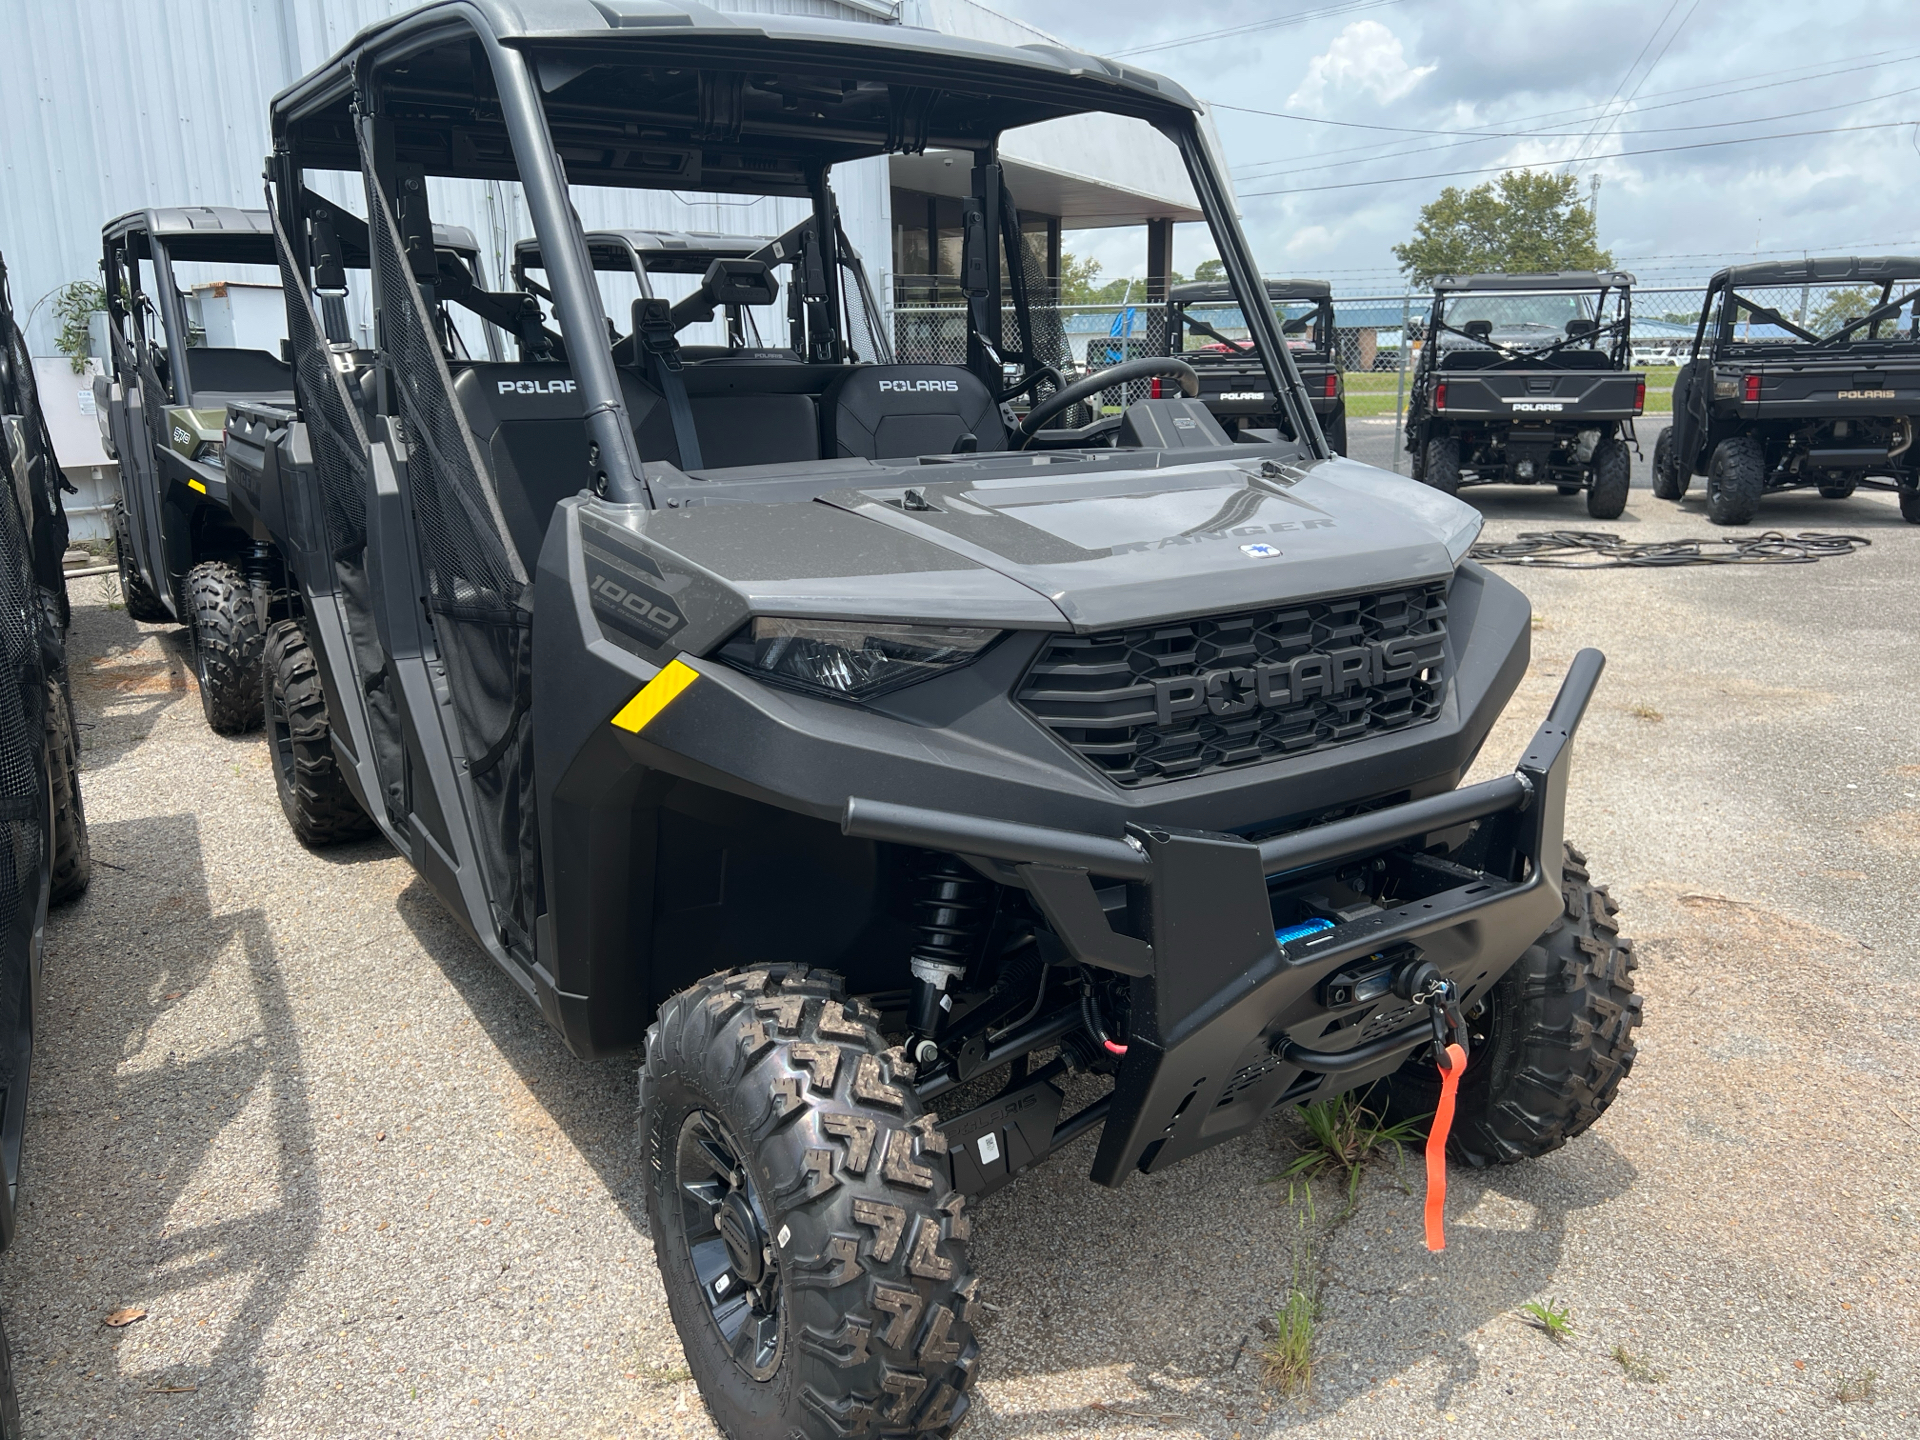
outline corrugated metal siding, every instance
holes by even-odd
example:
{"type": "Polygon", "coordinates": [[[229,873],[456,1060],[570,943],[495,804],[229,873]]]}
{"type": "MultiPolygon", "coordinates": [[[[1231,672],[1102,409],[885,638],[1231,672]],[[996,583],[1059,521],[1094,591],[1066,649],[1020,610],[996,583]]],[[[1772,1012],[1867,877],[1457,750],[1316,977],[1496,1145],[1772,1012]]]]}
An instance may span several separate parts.
{"type": "MultiPolygon", "coordinates": [[[[102,224],[127,211],[162,204],[261,206],[270,96],[341,49],[362,27],[413,6],[405,0],[0,0],[0,250],[6,254],[18,309],[33,312],[26,334],[34,354],[56,354],[47,295],[68,281],[97,278],[102,224]]],[[[745,203],[660,192],[582,191],[578,204],[586,225],[700,229],[749,234],[779,232],[803,217],[804,203],[777,198],[745,203]]],[[[889,203],[884,161],[870,161],[835,172],[848,234],[870,263],[878,292],[890,295],[889,203]]],[[[509,187],[446,181],[432,191],[436,218],[510,243],[531,231],[516,198],[509,187]],[[497,192],[491,216],[487,190],[497,192]]],[[[872,22],[890,20],[898,7],[887,0],[720,0],[715,8],[872,22]]],[[[364,198],[327,186],[333,197],[364,212],[364,198]]]]}

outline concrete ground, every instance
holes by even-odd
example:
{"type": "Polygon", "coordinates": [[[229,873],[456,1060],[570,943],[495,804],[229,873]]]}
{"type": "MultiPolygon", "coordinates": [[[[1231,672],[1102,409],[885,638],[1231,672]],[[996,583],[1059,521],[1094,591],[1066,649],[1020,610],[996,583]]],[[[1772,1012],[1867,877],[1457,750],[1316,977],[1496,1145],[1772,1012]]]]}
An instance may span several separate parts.
{"type": "MultiPolygon", "coordinates": [[[[1084,1179],[1091,1140],[977,1209],[974,1253],[988,1309],[972,1436],[1455,1437],[1558,1433],[1765,1437],[1912,1434],[1920,1409],[1920,941],[1911,875],[1920,858],[1920,755],[1910,713],[1920,658],[1920,536],[1882,495],[1839,501],[1768,499],[1764,526],[1847,529],[1874,541],[1865,553],[1808,566],[1591,573],[1504,570],[1536,603],[1534,667],[1481,764],[1511,764],[1577,647],[1597,643],[1612,660],[1578,747],[1569,826],[1639,942],[1647,1016],[1636,1070],[1594,1131],[1541,1161],[1452,1179],[1448,1251],[1421,1247],[1416,1163],[1372,1169],[1349,1218],[1336,1187],[1321,1187],[1310,1223],[1273,1177],[1296,1152],[1290,1115],[1168,1173],[1105,1192],[1084,1179]],[[1312,1388],[1285,1398],[1262,1375],[1267,1326],[1296,1281],[1319,1298],[1312,1388]],[[1559,1345],[1522,1321],[1522,1304],[1558,1303],[1576,1326],[1559,1345]]],[[[73,650],[97,875],[90,895],[52,921],[29,1116],[22,1225],[0,1283],[30,1434],[44,1436],[712,1435],[667,1318],[645,1231],[632,1144],[633,1060],[576,1061],[383,843],[310,854],[286,832],[259,736],[220,739],[203,725],[178,632],[134,625],[91,580],[78,585],[73,650]],[[120,1329],[101,1322],[121,1306],[147,1312],[120,1329]]],[[[1489,533],[1592,527],[1648,538],[1709,532],[1697,499],[1677,508],[1637,490],[1626,517],[1601,525],[1549,491],[1482,489],[1489,533]]],[[[1391,441],[1390,427],[1354,426],[1361,458],[1391,441]]]]}

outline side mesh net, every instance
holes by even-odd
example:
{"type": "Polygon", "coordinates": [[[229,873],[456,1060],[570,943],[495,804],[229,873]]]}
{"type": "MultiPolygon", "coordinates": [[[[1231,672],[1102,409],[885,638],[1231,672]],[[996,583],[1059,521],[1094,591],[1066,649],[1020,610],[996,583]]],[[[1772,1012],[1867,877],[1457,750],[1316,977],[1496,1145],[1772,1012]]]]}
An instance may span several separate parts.
{"type": "MultiPolygon", "coordinates": [[[[5,383],[0,405],[13,419],[0,424],[0,462],[7,482],[0,497],[0,1038],[9,1041],[15,1033],[41,894],[46,882],[48,799],[45,759],[48,635],[32,558],[30,450],[37,447],[45,429],[32,390],[31,368],[4,296],[4,272],[0,272],[0,337],[6,352],[0,374],[5,383]]],[[[0,1091],[25,1078],[13,1074],[16,1057],[11,1043],[0,1043],[0,1091]]]]}
{"type": "MultiPolygon", "coordinates": [[[[508,537],[489,469],[453,394],[453,383],[430,312],[416,284],[388,198],[369,184],[369,232],[389,368],[401,409],[408,455],[404,482],[427,571],[427,604],[446,666],[459,740],[466,756],[488,892],[497,908],[496,918],[531,936],[539,902],[539,854],[530,727],[524,723],[532,698],[531,613],[522,602],[528,580],[508,537]]],[[[363,161],[367,175],[377,174],[363,140],[363,161]]]]}
{"type": "Polygon", "coordinates": [[[384,805],[393,823],[403,822],[408,809],[404,748],[397,705],[372,610],[367,567],[366,506],[371,487],[367,436],[313,308],[311,290],[291,251],[274,195],[269,191],[267,207],[273,223],[284,293],[299,302],[287,308],[295,394],[307,429],[321,496],[321,509],[339,603],[353,651],[355,675],[335,677],[344,685],[350,678],[362,688],[375,764],[381,779],[384,805]]]}

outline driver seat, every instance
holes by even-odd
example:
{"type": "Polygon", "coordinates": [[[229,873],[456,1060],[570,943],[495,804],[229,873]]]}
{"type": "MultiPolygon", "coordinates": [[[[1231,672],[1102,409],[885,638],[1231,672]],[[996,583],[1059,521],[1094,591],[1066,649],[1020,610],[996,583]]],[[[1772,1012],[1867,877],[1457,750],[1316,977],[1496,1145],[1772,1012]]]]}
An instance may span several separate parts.
{"type": "Polygon", "coordinates": [[[854,367],[833,381],[822,396],[823,454],[828,458],[898,459],[952,453],[964,435],[973,435],[977,451],[999,451],[1007,449],[1007,429],[1000,407],[982,381],[964,366],[930,365],[867,365],[854,367]]]}

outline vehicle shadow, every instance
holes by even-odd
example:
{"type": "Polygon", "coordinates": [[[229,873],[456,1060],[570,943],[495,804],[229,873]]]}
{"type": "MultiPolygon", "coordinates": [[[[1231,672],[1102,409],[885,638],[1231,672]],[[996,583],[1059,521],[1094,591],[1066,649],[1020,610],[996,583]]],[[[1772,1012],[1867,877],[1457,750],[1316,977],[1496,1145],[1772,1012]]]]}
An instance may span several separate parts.
{"type": "Polygon", "coordinates": [[[1680,502],[1662,500],[1636,486],[1622,515],[1612,520],[1596,520],[1587,514],[1583,496],[1559,496],[1551,486],[1474,486],[1463,488],[1458,498],[1476,507],[1488,519],[1540,522],[1542,528],[1558,530],[1608,531],[1653,522],[1688,521],[1698,525],[1687,534],[1701,537],[1746,536],[1772,529],[1792,533],[1806,529],[1841,533],[1907,528],[1891,492],[1861,492],[1845,500],[1826,499],[1813,490],[1796,490],[1767,495],[1751,523],[1721,528],[1708,521],[1704,480],[1697,479],[1680,502]]]}
{"type": "Polygon", "coordinates": [[[574,1055],[528,997],[449,913],[425,881],[416,877],[396,898],[396,910],[426,954],[438,965],[503,1058],[511,1065],[531,1096],[594,1169],[633,1227],[635,1242],[651,1251],[637,1146],[638,1051],[587,1060],[574,1055]]]}
{"type": "Polygon", "coordinates": [[[317,1243],[320,1215],[317,1177],[308,1161],[313,1134],[298,1034],[263,910],[212,912],[196,817],[173,813],[92,826],[93,853],[114,871],[50,924],[27,1119],[23,1224],[3,1267],[15,1364],[29,1433],[80,1412],[115,1415],[114,1429],[140,1435],[190,1424],[198,1434],[247,1431],[269,1375],[261,1350],[317,1243]],[[149,1318],[121,1328],[104,1327],[104,1316],[123,1307],[143,1309],[149,1318]]]}

